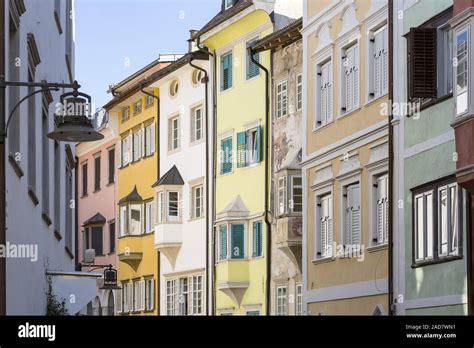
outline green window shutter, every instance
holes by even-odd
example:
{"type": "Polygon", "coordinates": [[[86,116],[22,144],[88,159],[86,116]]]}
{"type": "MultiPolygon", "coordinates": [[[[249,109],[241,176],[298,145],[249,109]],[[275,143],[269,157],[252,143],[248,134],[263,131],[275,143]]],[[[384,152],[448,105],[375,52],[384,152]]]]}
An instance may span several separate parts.
{"type": "Polygon", "coordinates": [[[233,224],[231,230],[231,258],[234,259],[243,259],[244,257],[244,225],[242,224],[233,224]]]}
{"type": "Polygon", "coordinates": [[[258,257],[262,256],[262,223],[260,222],[255,222],[253,226],[253,257],[258,257]]]}
{"type": "Polygon", "coordinates": [[[256,139],[257,145],[256,157],[256,161],[257,163],[262,161],[263,156],[262,153],[262,127],[260,126],[257,127],[256,139]]]}
{"type": "Polygon", "coordinates": [[[221,91],[229,89],[232,85],[232,53],[229,53],[221,57],[221,91]]]}
{"type": "Polygon", "coordinates": [[[237,134],[237,167],[239,168],[246,167],[247,165],[247,155],[246,157],[247,150],[246,152],[247,146],[247,136],[246,132],[242,132],[237,134]]]}
{"type": "MultiPolygon", "coordinates": [[[[251,45],[253,42],[247,44],[247,79],[250,79],[258,75],[259,75],[259,67],[251,60],[251,56],[249,51],[248,49],[251,45]]],[[[253,56],[255,60],[256,61],[260,63],[260,54],[256,52],[253,56]]]]}
{"type": "Polygon", "coordinates": [[[224,139],[221,143],[221,174],[226,174],[231,172],[232,170],[232,138],[224,139]]]}
{"type": "Polygon", "coordinates": [[[227,258],[227,227],[226,225],[222,225],[220,226],[219,227],[219,239],[220,251],[220,255],[219,259],[222,260],[228,259],[227,258]]]}

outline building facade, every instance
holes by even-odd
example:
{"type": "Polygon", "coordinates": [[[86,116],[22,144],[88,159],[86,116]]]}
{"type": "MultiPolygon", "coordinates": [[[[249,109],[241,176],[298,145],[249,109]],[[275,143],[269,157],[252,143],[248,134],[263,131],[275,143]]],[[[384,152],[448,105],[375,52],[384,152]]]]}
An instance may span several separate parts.
{"type": "MultiPolygon", "coordinates": [[[[107,114],[102,110],[99,119],[98,131],[104,135],[104,139],[90,143],[80,143],[76,145],[76,157],[78,168],[76,179],[79,199],[77,203],[78,215],[77,227],[78,235],[77,241],[78,245],[78,261],[82,266],[82,270],[87,271],[95,267],[87,267],[84,258],[86,249],[95,249],[95,265],[112,265],[116,270],[117,264],[117,246],[118,240],[116,218],[116,189],[118,154],[118,118],[109,119],[107,114]]],[[[115,293],[111,290],[98,290],[96,298],[88,304],[83,313],[89,315],[115,315],[115,293]]],[[[98,289],[103,282],[98,281],[98,289]]]]}
{"type": "Polygon", "coordinates": [[[272,192],[271,207],[274,219],[272,225],[271,298],[270,315],[302,315],[302,274],[301,270],[302,260],[302,198],[301,153],[302,139],[303,73],[302,68],[303,56],[301,35],[302,19],[299,19],[279,30],[261,39],[254,44],[253,49],[260,52],[270,50],[272,57],[272,154],[272,192]]]}
{"type": "Polygon", "coordinates": [[[119,147],[117,201],[116,213],[119,239],[117,249],[119,263],[118,268],[118,278],[122,291],[116,293],[116,312],[125,315],[158,315],[158,270],[159,266],[158,253],[154,246],[154,191],[152,187],[158,177],[158,145],[159,90],[142,90],[142,81],[144,77],[153,74],[170,64],[169,57],[161,57],[152,63],[111,88],[114,97],[104,108],[109,114],[110,119],[114,118],[118,120],[119,147]]]}
{"type": "Polygon", "coordinates": [[[303,31],[303,149],[302,153],[304,194],[303,199],[303,280],[304,312],[309,315],[385,315],[389,313],[388,294],[388,239],[388,166],[388,112],[383,112],[388,105],[389,73],[388,48],[388,2],[371,0],[324,0],[320,1],[305,1],[303,31]]]}
{"type": "Polygon", "coordinates": [[[394,134],[394,203],[399,208],[394,210],[394,229],[398,234],[394,241],[394,292],[396,315],[462,315],[468,313],[467,298],[468,281],[467,272],[467,259],[470,252],[467,247],[469,204],[469,194],[461,187],[470,188],[464,183],[466,164],[466,149],[461,139],[456,137],[452,125],[463,125],[462,120],[469,112],[467,77],[468,73],[467,50],[470,45],[469,27],[462,23],[461,6],[456,7],[457,21],[454,17],[453,1],[449,0],[433,1],[399,1],[394,4],[394,12],[403,11],[403,21],[394,21],[394,73],[397,78],[394,84],[394,134]],[[430,46],[419,47],[419,37],[430,46]],[[423,52],[421,63],[418,52],[423,52]],[[440,273],[444,279],[440,283],[440,273]],[[422,74],[414,74],[415,70],[422,74]]]}
{"type": "MultiPolygon", "coordinates": [[[[39,93],[22,103],[14,114],[8,129],[5,170],[6,182],[6,250],[24,250],[6,257],[6,315],[46,315],[48,306],[54,303],[72,315],[77,313],[95,295],[96,277],[92,275],[80,277],[74,271],[76,257],[75,226],[75,172],[74,143],[62,143],[51,140],[45,136],[54,129],[54,117],[60,96],[66,90],[39,93]],[[36,285],[25,287],[25,279],[36,285]]],[[[7,81],[72,83],[74,79],[74,20],[69,14],[73,9],[73,1],[47,1],[18,0],[2,2],[2,21],[6,35],[2,44],[5,48],[2,69],[7,81]]],[[[6,111],[8,115],[19,101],[36,89],[21,87],[6,87],[6,111]]]]}
{"type": "Polygon", "coordinates": [[[257,53],[252,60],[248,49],[253,42],[273,32],[275,26],[288,24],[288,12],[298,12],[297,2],[280,5],[274,1],[224,1],[220,12],[196,34],[197,43],[204,45],[212,54],[216,75],[212,74],[216,107],[213,117],[214,165],[213,174],[216,178],[213,187],[215,194],[213,205],[213,261],[215,265],[214,273],[213,312],[218,315],[266,315],[269,310],[270,255],[269,230],[269,221],[266,217],[269,210],[270,185],[267,180],[270,168],[270,151],[264,151],[265,147],[270,145],[268,136],[271,130],[271,124],[268,118],[270,109],[266,104],[265,86],[269,78],[255,61],[270,69],[270,52],[257,53]]]}
{"type": "Polygon", "coordinates": [[[160,255],[160,315],[207,315],[207,257],[208,233],[206,216],[207,212],[206,159],[206,132],[205,73],[190,65],[195,65],[202,69],[209,70],[209,55],[190,52],[153,77],[155,81],[149,85],[152,89],[160,89],[160,146],[159,150],[160,164],[159,180],[154,184],[155,224],[155,237],[154,244],[160,255]]]}

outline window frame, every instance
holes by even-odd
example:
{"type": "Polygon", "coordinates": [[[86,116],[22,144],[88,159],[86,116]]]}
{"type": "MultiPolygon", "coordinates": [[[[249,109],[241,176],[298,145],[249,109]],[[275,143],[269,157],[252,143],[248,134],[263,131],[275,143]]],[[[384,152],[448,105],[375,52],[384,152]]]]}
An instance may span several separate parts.
{"type": "Polygon", "coordinates": [[[93,155],[94,163],[94,191],[92,192],[99,192],[101,189],[101,176],[102,168],[101,158],[102,160],[101,152],[99,152],[93,155]]]}
{"type": "Polygon", "coordinates": [[[203,129],[204,131],[203,123],[204,121],[203,108],[202,104],[197,106],[191,109],[191,135],[190,139],[191,139],[190,143],[193,144],[201,142],[204,138],[204,134],[203,129]],[[198,110],[200,113],[200,128],[197,127],[197,114],[198,110]],[[199,128],[199,135],[200,133],[199,139],[197,136],[198,130],[199,128]]]}
{"type": "Polygon", "coordinates": [[[133,103],[133,114],[134,116],[140,114],[142,112],[143,108],[143,102],[141,97],[140,99],[133,103]]]}
{"type": "MultiPolygon", "coordinates": [[[[259,66],[252,62],[249,52],[249,48],[256,42],[259,40],[259,39],[258,35],[252,39],[246,42],[246,62],[245,77],[245,81],[250,81],[260,76],[261,74],[261,70],[259,66]],[[251,74],[250,68],[253,64],[256,68],[258,73],[254,75],[251,74]]],[[[261,60],[261,56],[260,52],[256,52],[254,55],[258,56],[257,57],[256,61],[260,62],[261,60]]]]}
{"type": "MultiPolygon", "coordinates": [[[[218,223],[216,226],[217,239],[218,241],[216,250],[218,257],[216,263],[230,260],[244,260],[248,259],[248,245],[247,247],[248,239],[248,222],[244,220],[233,220],[229,222],[218,223]],[[243,226],[243,252],[242,257],[233,257],[232,252],[232,225],[239,225],[243,226]],[[221,258],[221,226],[226,226],[226,258],[221,258]]],[[[262,252],[263,255],[263,249],[262,252]]]]}
{"type": "Polygon", "coordinates": [[[288,110],[288,80],[283,80],[276,84],[275,89],[276,99],[275,97],[276,109],[276,119],[278,120],[289,115],[288,110]],[[284,90],[283,88],[284,85],[284,90]]]}
{"type": "Polygon", "coordinates": [[[252,225],[252,258],[260,258],[264,256],[264,248],[263,231],[264,225],[262,220],[256,220],[258,221],[253,221],[251,227],[252,225]],[[255,227],[258,223],[260,226],[259,235],[260,233],[260,251],[261,252],[257,253],[257,246],[255,238],[255,227]]]}
{"type": "Polygon", "coordinates": [[[411,190],[413,203],[411,211],[412,215],[412,268],[414,268],[462,259],[464,257],[463,253],[464,234],[466,227],[466,199],[467,199],[465,190],[456,183],[455,177],[448,177],[416,187],[411,190]],[[458,223],[457,254],[440,255],[440,240],[439,211],[440,207],[439,202],[439,188],[457,186],[457,195],[458,203],[456,207],[458,223]],[[431,258],[427,256],[427,232],[425,227],[427,222],[425,212],[427,210],[426,199],[423,200],[423,217],[424,221],[423,225],[424,229],[423,236],[423,248],[424,252],[423,259],[417,257],[417,253],[418,243],[417,238],[418,234],[417,225],[417,211],[416,200],[422,196],[431,195],[432,195],[432,219],[431,223],[433,227],[431,258]]]}
{"type": "Polygon", "coordinates": [[[287,316],[288,314],[288,285],[285,285],[281,284],[276,286],[276,294],[275,298],[276,302],[276,316],[287,316]],[[284,290],[284,294],[280,294],[280,290],[284,290]],[[279,310],[283,310],[282,312],[279,310]]]}
{"type": "Polygon", "coordinates": [[[334,65],[333,67],[334,62],[332,54],[320,60],[315,62],[315,66],[314,91],[315,95],[313,107],[313,130],[317,130],[333,122],[334,116],[334,72],[334,65]],[[328,88],[330,88],[331,95],[327,98],[330,103],[330,113],[328,110],[327,116],[323,121],[322,116],[321,108],[322,92],[322,81],[323,83],[322,71],[324,67],[330,65],[328,72],[328,80],[329,80],[326,84],[328,88]]]}
{"type": "Polygon", "coordinates": [[[277,211],[279,216],[285,215],[288,211],[288,176],[286,175],[278,178],[277,183],[277,211]]]}
{"type": "Polygon", "coordinates": [[[293,214],[302,214],[303,212],[303,194],[304,196],[303,189],[303,179],[302,175],[292,175],[288,177],[292,178],[291,179],[290,183],[291,203],[289,206],[292,215],[293,214]],[[301,189],[301,204],[300,202],[301,207],[301,211],[295,211],[295,195],[295,188],[297,189],[301,189]],[[294,183],[295,179],[300,179],[302,184],[298,185],[294,185],[296,184],[294,183]]]}
{"type": "Polygon", "coordinates": [[[230,140],[231,148],[230,155],[225,157],[228,158],[230,157],[230,162],[225,162],[225,164],[222,157],[226,154],[221,154],[220,158],[219,159],[219,175],[222,176],[232,174],[234,171],[234,158],[233,160],[234,143],[233,145],[234,138],[233,134],[229,134],[227,135],[221,136],[219,139],[219,145],[220,145],[219,149],[223,149],[223,143],[226,141],[230,140]],[[229,163],[230,163],[230,170],[226,172],[224,172],[224,166],[222,165],[229,163]]]}
{"type": "Polygon", "coordinates": [[[233,54],[233,50],[230,50],[220,55],[220,92],[224,92],[229,90],[233,88],[234,83],[233,74],[233,58],[234,60],[233,54]],[[231,81],[228,86],[225,86],[224,81],[224,59],[228,56],[232,57],[231,58],[230,70],[230,79],[231,81]]]}
{"type": "Polygon", "coordinates": [[[144,207],[143,211],[144,217],[144,223],[143,234],[153,233],[154,231],[155,219],[154,215],[155,211],[154,200],[152,199],[148,200],[143,203],[144,207]],[[149,215],[149,211],[151,212],[149,215]]]}
{"type": "Polygon", "coordinates": [[[455,30],[453,34],[453,59],[455,58],[457,64],[453,64],[453,87],[455,110],[455,118],[461,117],[469,113],[472,107],[470,104],[470,96],[472,92],[470,86],[471,77],[470,76],[471,71],[470,64],[472,62],[470,49],[471,45],[471,30],[469,25],[465,25],[455,30]],[[466,94],[466,110],[461,112],[458,111],[458,101],[459,97],[458,88],[458,74],[459,63],[457,51],[458,44],[457,43],[458,37],[464,33],[466,33],[467,38],[466,39],[467,46],[466,49],[466,53],[467,71],[465,72],[467,81],[466,82],[466,91],[461,94],[466,94]]]}
{"type": "Polygon", "coordinates": [[[127,106],[121,109],[121,122],[123,123],[129,120],[130,118],[130,108],[131,107],[127,106]],[[126,114],[126,118],[125,116],[126,114]]]}
{"type": "Polygon", "coordinates": [[[168,123],[168,152],[171,153],[176,152],[180,150],[181,141],[180,136],[180,118],[179,114],[169,118],[168,123]],[[176,129],[175,126],[175,121],[176,123],[176,129]],[[176,139],[175,136],[175,131],[176,133],[176,139]],[[175,141],[176,143],[176,148],[175,145],[175,141]]]}
{"type": "Polygon", "coordinates": [[[360,106],[360,47],[359,40],[355,39],[343,46],[340,50],[341,59],[339,79],[339,117],[343,117],[348,114],[357,110],[360,106]],[[352,96],[351,107],[348,106],[347,101],[347,94],[346,87],[348,74],[346,72],[347,68],[346,66],[349,61],[347,55],[351,53],[354,50],[354,59],[353,66],[349,69],[351,74],[355,68],[355,75],[352,75],[352,78],[356,77],[359,83],[355,84],[353,83],[351,87],[357,88],[352,91],[352,96]],[[357,93],[357,98],[354,97],[354,93],[357,93]]]}
{"type": "Polygon", "coordinates": [[[298,73],[297,75],[296,73],[296,111],[301,111],[303,107],[303,75],[302,73],[298,73]]]}
{"type": "Polygon", "coordinates": [[[303,314],[303,284],[301,283],[297,283],[295,287],[295,299],[296,297],[295,305],[295,315],[298,316],[302,316],[303,314]]]}
{"type": "Polygon", "coordinates": [[[192,186],[191,189],[191,219],[200,219],[205,217],[204,210],[204,185],[202,184],[197,184],[199,185],[192,186]],[[196,190],[200,190],[200,205],[199,210],[200,208],[200,215],[196,214],[198,208],[196,204],[197,200],[196,190]]]}
{"type": "MultiPolygon", "coordinates": [[[[315,192],[314,204],[315,214],[315,233],[316,231],[314,242],[314,260],[319,260],[334,259],[336,250],[333,250],[332,244],[335,240],[334,236],[334,197],[332,188],[322,190],[319,192],[315,192]],[[327,246],[326,251],[323,250],[322,243],[322,234],[320,222],[322,218],[323,214],[323,201],[328,200],[328,215],[323,216],[331,220],[332,220],[331,229],[331,237],[332,243],[329,243],[329,240],[326,241],[327,246]]],[[[327,236],[329,238],[329,231],[327,236]]]]}

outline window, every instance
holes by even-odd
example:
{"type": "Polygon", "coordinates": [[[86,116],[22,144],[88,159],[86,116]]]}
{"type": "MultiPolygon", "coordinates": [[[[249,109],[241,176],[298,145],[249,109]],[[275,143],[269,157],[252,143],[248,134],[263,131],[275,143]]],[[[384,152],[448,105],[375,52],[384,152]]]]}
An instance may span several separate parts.
{"type": "Polygon", "coordinates": [[[358,183],[347,186],[344,190],[343,198],[344,204],[344,227],[343,244],[346,246],[359,245],[361,237],[360,234],[360,187],[358,183]]]}
{"type": "Polygon", "coordinates": [[[133,162],[135,162],[139,160],[142,156],[143,142],[143,129],[139,129],[133,133],[133,162]]]}
{"type": "Polygon", "coordinates": [[[190,276],[191,282],[191,287],[192,293],[191,291],[192,303],[192,309],[191,314],[196,315],[204,314],[203,313],[203,287],[202,276],[192,276],[191,278],[190,276]]]}
{"type": "Polygon", "coordinates": [[[414,254],[415,262],[432,261],[449,257],[455,257],[460,255],[460,239],[462,235],[464,220],[463,222],[465,202],[464,191],[458,187],[456,183],[443,183],[432,185],[423,191],[423,189],[417,191],[414,195],[414,254]]]}
{"type": "Polygon", "coordinates": [[[203,110],[202,107],[198,107],[192,110],[191,125],[191,142],[195,142],[201,140],[203,136],[203,123],[202,125],[203,119],[202,114],[203,110]]]}
{"type": "Polygon", "coordinates": [[[175,80],[170,83],[169,92],[172,97],[178,96],[177,95],[179,91],[179,81],[177,80],[175,80]]]}
{"type": "Polygon", "coordinates": [[[232,137],[231,137],[221,140],[220,166],[220,174],[223,175],[232,172],[232,168],[233,164],[232,159],[232,137]]]}
{"type": "Polygon", "coordinates": [[[110,149],[109,148],[108,155],[108,184],[113,184],[115,181],[115,147],[114,147],[110,149]]]}
{"type": "Polygon", "coordinates": [[[225,1],[224,4],[224,10],[226,10],[232,7],[234,3],[234,0],[223,0],[225,1]]]}
{"type": "Polygon", "coordinates": [[[200,218],[204,216],[203,211],[204,204],[203,203],[203,186],[201,185],[202,186],[193,187],[192,190],[192,218],[200,218]]]}
{"type": "Polygon", "coordinates": [[[287,116],[288,112],[287,93],[287,82],[286,81],[279,83],[277,86],[277,119],[282,117],[287,116]]]}
{"type": "Polygon", "coordinates": [[[148,311],[152,311],[154,308],[154,278],[150,278],[145,280],[145,310],[148,311]]]}
{"type": "Polygon", "coordinates": [[[260,316],[260,311],[256,310],[258,311],[246,311],[246,316],[260,316]]]}
{"type": "Polygon", "coordinates": [[[91,237],[92,241],[91,242],[91,246],[95,251],[96,256],[99,256],[104,255],[103,248],[103,227],[101,226],[91,227],[91,237]]]}
{"type": "Polygon", "coordinates": [[[100,154],[99,154],[94,157],[94,191],[98,191],[100,190],[100,186],[101,166],[101,158],[100,154]]]}
{"type": "Polygon", "coordinates": [[[316,258],[333,257],[333,228],[332,201],[332,197],[329,193],[328,195],[320,196],[317,200],[317,219],[318,223],[317,228],[317,253],[316,258]]]}
{"type": "Polygon", "coordinates": [[[125,206],[121,206],[120,209],[120,235],[123,236],[124,236],[128,234],[127,219],[127,207],[125,206]]]}
{"type": "Polygon", "coordinates": [[[73,231],[74,233],[73,224],[74,220],[73,215],[73,208],[70,203],[73,198],[73,164],[68,160],[66,164],[65,177],[65,202],[67,202],[66,208],[65,225],[65,246],[70,253],[73,254],[73,247],[72,249],[73,241],[73,231]]]}
{"type": "Polygon", "coordinates": [[[121,117],[122,123],[126,121],[130,118],[130,108],[128,107],[126,107],[122,109],[121,113],[121,117]]]}
{"type": "Polygon", "coordinates": [[[179,193],[175,191],[169,191],[168,194],[168,213],[167,217],[168,221],[179,221],[179,193]]]}
{"type": "Polygon", "coordinates": [[[177,303],[177,293],[176,284],[177,280],[175,279],[173,280],[168,280],[166,283],[166,312],[168,316],[170,316],[175,315],[176,311],[177,303]]]}
{"type": "MultiPolygon", "coordinates": [[[[246,54],[247,60],[247,66],[246,76],[247,80],[248,80],[257,76],[261,73],[260,72],[259,66],[252,61],[249,48],[250,48],[252,44],[258,40],[259,39],[255,39],[249,42],[248,42],[246,46],[247,50],[246,54]]],[[[255,61],[260,62],[260,55],[259,53],[255,53],[254,52],[253,57],[255,61]]]]}
{"type": "Polygon", "coordinates": [[[124,167],[128,165],[131,161],[131,141],[132,137],[133,136],[129,135],[127,136],[122,138],[121,145],[122,149],[121,153],[122,157],[121,163],[122,167],[124,167]]]}
{"type": "Polygon", "coordinates": [[[231,224],[231,259],[243,259],[245,254],[245,246],[244,242],[245,238],[244,234],[245,228],[243,224],[231,224]]]}
{"type": "Polygon", "coordinates": [[[318,75],[316,79],[317,86],[316,87],[316,91],[317,95],[316,100],[316,113],[315,128],[321,127],[326,124],[332,120],[332,98],[333,94],[332,71],[332,65],[331,60],[325,63],[318,66],[318,75]]]}
{"type": "Polygon", "coordinates": [[[133,282],[133,312],[137,312],[141,311],[145,309],[145,282],[143,281],[138,280],[133,282]]]}
{"type": "Polygon", "coordinates": [[[224,225],[220,225],[218,230],[219,234],[219,260],[226,260],[228,256],[228,252],[227,247],[228,244],[227,239],[227,225],[223,224],[224,225]]]}
{"type": "Polygon", "coordinates": [[[355,109],[359,106],[359,48],[358,44],[353,44],[353,45],[342,50],[342,54],[341,81],[341,114],[349,112],[355,109]]]}
{"type": "Polygon", "coordinates": [[[202,78],[203,72],[201,70],[195,69],[194,69],[192,73],[192,84],[196,86],[202,82],[203,76],[202,78]]]}
{"type": "Polygon", "coordinates": [[[153,106],[155,98],[153,96],[147,95],[145,98],[145,107],[146,109],[152,106],[153,106]]]}
{"type": "Polygon", "coordinates": [[[160,223],[164,222],[164,208],[165,204],[164,199],[164,192],[159,192],[157,195],[157,199],[158,205],[157,203],[158,213],[158,217],[157,222],[160,223]]]}
{"type": "Polygon", "coordinates": [[[178,149],[180,145],[179,132],[179,119],[180,118],[176,117],[169,120],[169,130],[168,134],[169,142],[169,151],[177,150],[178,149]]]}
{"type": "Polygon", "coordinates": [[[141,113],[142,109],[142,101],[141,99],[136,102],[135,102],[133,106],[134,114],[135,115],[139,113],[141,113]]]}
{"type": "Polygon", "coordinates": [[[123,297],[122,295],[123,303],[123,313],[129,313],[133,308],[133,302],[132,304],[133,294],[132,283],[130,282],[123,282],[122,285],[123,297]]]}
{"type": "Polygon", "coordinates": [[[110,224],[109,222],[109,254],[111,254],[115,252],[115,240],[116,236],[115,227],[115,222],[111,222],[110,224]]]}
{"type": "Polygon", "coordinates": [[[284,214],[286,213],[287,201],[287,177],[282,177],[278,178],[278,210],[279,214],[284,214]]]}
{"type": "Polygon", "coordinates": [[[376,179],[377,181],[374,188],[375,200],[375,227],[373,231],[373,245],[379,245],[388,243],[389,200],[388,199],[388,175],[386,174],[381,176],[376,179]]]}
{"type": "Polygon", "coordinates": [[[296,287],[296,308],[295,312],[297,316],[302,316],[303,314],[303,299],[302,288],[302,284],[297,284],[296,287]]]}
{"type": "Polygon", "coordinates": [[[422,105],[434,99],[439,98],[452,93],[453,89],[453,66],[456,61],[453,61],[453,36],[449,26],[449,22],[453,14],[453,9],[451,7],[423,24],[422,26],[415,28],[410,28],[410,32],[407,34],[408,62],[408,97],[415,102],[418,98],[422,105]]]}
{"type": "Polygon", "coordinates": [[[277,289],[277,312],[277,316],[284,316],[288,314],[287,291],[287,286],[278,286],[277,289]]]}
{"type": "Polygon", "coordinates": [[[145,127],[145,156],[150,156],[154,154],[155,152],[155,123],[152,123],[145,127]]]}
{"type": "Polygon", "coordinates": [[[261,125],[257,127],[237,134],[237,167],[240,168],[249,166],[258,163],[262,161],[262,130],[261,125]]]}
{"type": "Polygon", "coordinates": [[[371,36],[369,44],[369,52],[371,59],[368,66],[369,72],[369,99],[377,98],[388,93],[388,29],[386,25],[368,34],[371,36]]]}
{"type": "Polygon", "coordinates": [[[42,172],[42,211],[43,217],[47,216],[46,220],[47,220],[50,225],[49,214],[50,210],[49,205],[50,205],[49,194],[49,182],[50,178],[49,171],[50,164],[49,157],[49,139],[47,136],[49,132],[49,121],[47,108],[48,108],[46,99],[43,95],[42,129],[42,172]]]}
{"type": "Polygon", "coordinates": [[[145,233],[152,232],[154,228],[154,219],[153,215],[154,209],[154,205],[153,201],[151,201],[145,203],[145,233]]]}
{"type": "Polygon", "coordinates": [[[290,207],[293,213],[301,213],[302,211],[302,198],[303,190],[302,181],[302,177],[298,176],[293,176],[292,179],[292,198],[291,202],[290,207]]]}
{"type": "Polygon", "coordinates": [[[171,280],[167,280],[166,287],[167,311],[167,315],[171,316],[176,315],[186,316],[187,315],[200,315],[203,311],[203,290],[202,286],[203,284],[201,275],[197,275],[195,276],[183,277],[171,280]]]}
{"type": "Polygon", "coordinates": [[[302,109],[303,95],[303,76],[302,74],[298,74],[296,78],[296,107],[297,111],[300,111],[302,109]]]}
{"type": "Polygon", "coordinates": [[[82,196],[87,196],[88,194],[88,163],[86,162],[84,162],[81,167],[82,167],[82,196]]]}
{"type": "Polygon", "coordinates": [[[232,78],[233,78],[232,64],[233,58],[232,52],[229,52],[221,56],[221,69],[220,73],[221,91],[223,91],[227,90],[231,88],[233,84],[232,78]]]}
{"type": "Polygon", "coordinates": [[[252,256],[255,257],[261,257],[262,255],[262,223],[263,222],[259,221],[253,223],[253,251],[252,256]]]}
{"type": "Polygon", "coordinates": [[[468,111],[468,95],[469,73],[469,34],[468,29],[464,29],[456,34],[456,44],[455,48],[456,60],[455,68],[456,78],[456,98],[455,102],[456,108],[456,116],[463,114],[468,111]]]}
{"type": "Polygon", "coordinates": [[[142,228],[143,224],[142,217],[142,205],[140,204],[131,204],[129,207],[129,221],[128,219],[129,224],[128,228],[131,235],[138,235],[142,234],[142,228]]]}

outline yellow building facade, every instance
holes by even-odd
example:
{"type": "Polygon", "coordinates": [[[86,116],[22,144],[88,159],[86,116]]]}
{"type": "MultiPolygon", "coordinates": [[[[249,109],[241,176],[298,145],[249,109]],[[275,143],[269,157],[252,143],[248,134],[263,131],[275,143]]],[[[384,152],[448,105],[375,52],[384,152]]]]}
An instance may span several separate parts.
{"type": "Polygon", "coordinates": [[[158,106],[159,90],[147,88],[144,93],[141,89],[141,81],[146,75],[150,75],[170,64],[157,60],[112,88],[114,99],[105,106],[110,118],[118,118],[120,143],[120,153],[118,166],[117,191],[117,219],[119,228],[118,255],[119,259],[118,270],[118,283],[122,288],[117,297],[117,313],[124,315],[157,315],[159,302],[158,285],[158,253],[154,245],[154,231],[155,211],[153,199],[155,194],[152,186],[158,178],[158,106]]]}
{"type": "Polygon", "coordinates": [[[304,62],[304,143],[303,148],[304,208],[303,274],[304,310],[309,315],[335,315],[342,314],[365,315],[384,315],[389,313],[388,294],[388,117],[388,49],[387,2],[370,0],[339,1],[322,0],[318,1],[306,1],[303,26],[304,62]]]}
{"type": "MultiPolygon", "coordinates": [[[[268,239],[265,217],[266,208],[265,197],[269,197],[269,185],[265,186],[266,167],[271,165],[265,154],[265,130],[272,125],[267,120],[265,85],[267,76],[250,58],[248,47],[255,41],[273,32],[274,26],[269,14],[274,11],[273,4],[261,1],[223,1],[222,11],[197,33],[198,42],[207,48],[213,56],[216,73],[214,77],[215,82],[216,114],[214,118],[215,166],[215,206],[213,215],[214,241],[214,315],[266,315],[268,310],[268,239]]],[[[270,52],[263,52],[253,57],[270,70],[270,52]]]]}

